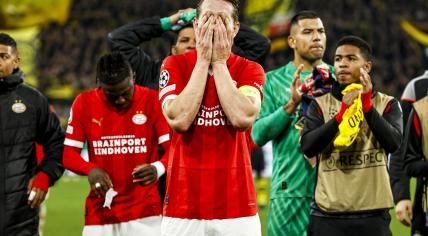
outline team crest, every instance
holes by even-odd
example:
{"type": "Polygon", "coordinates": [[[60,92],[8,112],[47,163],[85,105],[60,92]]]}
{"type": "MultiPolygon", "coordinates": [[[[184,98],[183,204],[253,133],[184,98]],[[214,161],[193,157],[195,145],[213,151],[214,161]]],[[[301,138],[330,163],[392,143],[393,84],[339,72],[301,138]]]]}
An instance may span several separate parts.
{"type": "Polygon", "coordinates": [[[18,113],[22,113],[26,111],[26,106],[23,102],[22,104],[22,100],[15,100],[15,102],[12,106],[12,108],[11,108],[13,112],[18,113]]]}
{"type": "Polygon", "coordinates": [[[132,119],[133,123],[137,125],[141,125],[145,123],[146,123],[147,119],[147,118],[144,114],[136,112],[138,113],[136,114],[132,117],[132,119]]]}
{"type": "Polygon", "coordinates": [[[168,83],[169,79],[169,72],[166,70],[162,70],[160,74],[159,82],[159,86],[160,88],[164,88],[168,83]]]}

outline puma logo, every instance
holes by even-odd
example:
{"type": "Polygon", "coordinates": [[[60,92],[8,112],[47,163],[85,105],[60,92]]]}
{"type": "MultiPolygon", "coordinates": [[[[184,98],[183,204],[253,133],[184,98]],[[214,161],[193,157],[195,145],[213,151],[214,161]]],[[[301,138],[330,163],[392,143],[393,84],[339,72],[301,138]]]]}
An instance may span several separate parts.
{"type": "Polygon", "coordinates": [[[98,120],[94,118],[92,118],[91,122],[95,123],[96,124],[100,127],[101,127],[101,123],[103,119],[101,116],[100,120],[98,120]]]}

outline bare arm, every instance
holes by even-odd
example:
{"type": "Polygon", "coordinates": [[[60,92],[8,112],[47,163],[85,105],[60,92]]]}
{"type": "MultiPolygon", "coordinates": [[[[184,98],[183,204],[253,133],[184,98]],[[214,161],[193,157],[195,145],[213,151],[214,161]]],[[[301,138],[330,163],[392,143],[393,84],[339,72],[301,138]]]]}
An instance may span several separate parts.
{"type": "Polygon", "coordinates": [[[230,55],[234,37],[239,29],[239,25],[230,23],[227,17],[215,16],[214,29],[214,39],[213,48],[212,65],[217,93],[223,110],[234,128],[240,130],[245,130],[251,126],[260,110],[260,95],[258,92],[252,96],[247,96],[240,92],[233,82],[227,66],[226,62],[230,55]]]}
{"type": "Polygon", "coordinates": [[[235,129],[241,130],[245,130],[249,128],[254,121],[258,114],[260,110],[260,96],[247,96],[240,92],[236,87],[233,82],[227,67],[226,64],[213,64],[213,70],[215,79],[215,83],[218,95],[222,108],[226,115],[229,120],[235,129]]]}
{"type": "Polygon", "coordinates": [[[173,130],[177,132],[184,132],[188,130],[192,124],[200,108],[204,94],[207,80],[208,70],[210,64],[212,51],[212,42],[213,30],[211,26],[213,19],[203,16],[200,23],[202,25],[199,29],[197,21],[194,22],[195,33],[197,40],[197,61],[190,78],[187,84],[183,90],[174,100],[170,100],[166,102],[163,108],[163,113],[168,123],[173,130]]]}
{"type": "Polygon", "coordinates": [[[209,64],[200,63],[200,64],[197,63],[193,71],[190,79],[188,83],[182,92],[173,100],[168,100],[165,104],[163,109],[163,113],[168,123],[173,130],[177,132],[184,132],[188,130],[195,118],[199,110],[204,94],[207,78],[209,64]]]}

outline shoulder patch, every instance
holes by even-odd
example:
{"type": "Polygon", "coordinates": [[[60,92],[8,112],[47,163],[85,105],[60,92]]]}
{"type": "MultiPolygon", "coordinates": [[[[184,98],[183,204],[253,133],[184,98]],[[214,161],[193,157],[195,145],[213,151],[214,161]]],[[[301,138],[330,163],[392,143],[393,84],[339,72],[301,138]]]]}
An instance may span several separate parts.
{"type": "Polygon", "coordinates": [[[159,83],[159,87],[161,88],[165,88],[163,87],[167,86],[169,79],[169,72],[166,70],[162,70],[160,74],[159,83]]]}

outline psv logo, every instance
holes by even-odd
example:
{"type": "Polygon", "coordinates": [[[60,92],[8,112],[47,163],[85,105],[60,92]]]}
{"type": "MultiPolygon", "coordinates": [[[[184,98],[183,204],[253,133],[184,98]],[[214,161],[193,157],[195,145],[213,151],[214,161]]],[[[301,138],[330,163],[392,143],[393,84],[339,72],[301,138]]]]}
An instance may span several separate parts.
{"type": "Polygon", "coordinates": [[[146,123],[147,119],[147,117],[143,114],[141,113],[143,112],[137,112],[132,118],[133,123],[137,125],[141,125],[145,123],[146,123]]]}
{"type": "Polygon", "coordinates": [[[15,100],[15,103],[13,104],[11,108],[13,112],[17,113],[19,113],[17,114],[22,113],[26,111],[26,105],[21,101],[23,100],[15,100]]]}
{"type": "Polygon", "coordinates": [[[169,72],[166,70],[162,70],[160,74],[159,82],[159,86],[160,88],[164,88],[168,83],[169,79],[169,72]]]}

